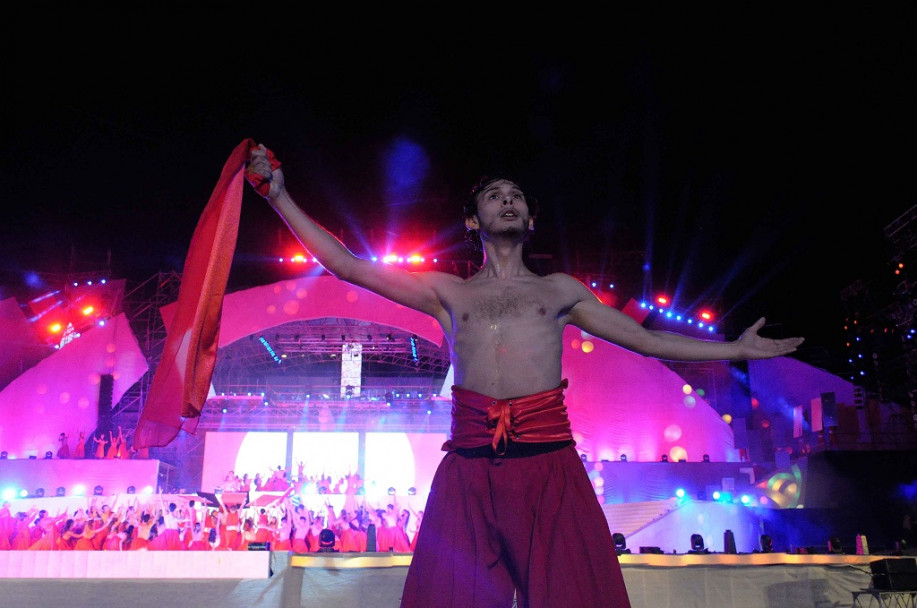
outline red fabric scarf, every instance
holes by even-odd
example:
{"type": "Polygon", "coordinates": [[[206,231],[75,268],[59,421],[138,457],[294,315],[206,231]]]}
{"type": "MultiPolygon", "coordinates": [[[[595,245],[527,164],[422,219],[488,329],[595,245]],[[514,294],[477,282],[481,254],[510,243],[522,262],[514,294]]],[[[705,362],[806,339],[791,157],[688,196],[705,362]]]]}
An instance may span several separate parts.
{"type": "MultiPolygon", "coordinates": [[[[176,438],[181,429],[194,434],[203,407],[208,395],[217,353],[222,306],[238,232],[242,197],[244,185],[245,169],[254,140],[245,138],[235,149],[225,164],[218,182],[193,234],[185,262],[177,303],[177,310],[169,328],[161,360],[156,370],[134,434],[134,447],[139,450],[167,445],[176,438]]],[[[279,165],[273,155],[268,155],[275,170],[279,165]]]]}

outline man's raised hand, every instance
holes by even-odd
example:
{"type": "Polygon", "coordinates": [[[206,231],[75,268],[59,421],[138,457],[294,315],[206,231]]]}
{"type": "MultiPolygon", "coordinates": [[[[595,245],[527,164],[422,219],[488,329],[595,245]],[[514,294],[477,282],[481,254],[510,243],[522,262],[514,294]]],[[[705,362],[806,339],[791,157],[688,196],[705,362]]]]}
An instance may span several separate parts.
{"type": "Polygon", "coordinates": [[[277,197],[284,190],[284,180],[280,162],[276,158],[271,151],[262,144],[252,145],[249,156],[249,161],[245,173],[245,178],[261,196],[271,200],[277,197]]]}

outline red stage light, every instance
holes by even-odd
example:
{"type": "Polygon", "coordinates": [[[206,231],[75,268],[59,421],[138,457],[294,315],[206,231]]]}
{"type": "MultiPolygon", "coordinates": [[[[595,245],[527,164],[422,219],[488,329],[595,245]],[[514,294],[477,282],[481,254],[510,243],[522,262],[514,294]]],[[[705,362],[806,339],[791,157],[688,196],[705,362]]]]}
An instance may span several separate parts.
{"type": "Polygon", "coordinates": [[[425,258],[422,254],[416,253],[406,256],[400,256],[395,253],[389,253],[382,258],[382,262],[389,264],[402,264],[406,263],[414,265],[422,264],[426,262],[425,258]]]}
{"type": "Polygon", "coordinates": [[[667,305],[669,304],[669,300],[668,296],[662,295],[658,296],[657,296],[656,300],[658,304],[663,305],[667,305]]]}

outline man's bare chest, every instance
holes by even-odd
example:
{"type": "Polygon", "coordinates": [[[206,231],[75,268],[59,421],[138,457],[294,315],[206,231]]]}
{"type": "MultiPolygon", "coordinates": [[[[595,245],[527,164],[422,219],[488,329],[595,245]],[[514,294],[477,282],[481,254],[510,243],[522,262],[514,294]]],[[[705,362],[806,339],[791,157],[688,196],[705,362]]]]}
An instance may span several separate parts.
{"type": "Polygon", "coordinates": [[[456,302],[455,312],[456,320],[462,323],[535,323],[544,322],[557,318],[561,305],[549,290],[537,289],[529,285],[518,287],[494,287],[486,285],[481,287],[477,286],[463,290],[456,302]]]}

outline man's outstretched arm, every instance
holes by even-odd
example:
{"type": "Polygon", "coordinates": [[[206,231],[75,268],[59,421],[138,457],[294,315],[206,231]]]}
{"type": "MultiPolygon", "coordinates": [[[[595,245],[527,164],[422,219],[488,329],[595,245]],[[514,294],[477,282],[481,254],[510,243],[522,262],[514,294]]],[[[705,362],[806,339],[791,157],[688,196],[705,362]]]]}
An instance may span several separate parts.
{"type": "Polygon", "coordinates": [[[252,150],[248,170],[270,180],[270,186],[265,197],[298,239],[326,270],[341,280],[360,286],[400,304],[431,315],[443,324],[448,322],[448,316],[432,284],[439,280],[455,280],[452,276],[441,273],[411,273],[399,268],[358,258],[340,241],[303,211],[301,207],[293,200],[286,189],[282,169],[278,167],[272,169],[267,149],[261,144],[252,150]]]}
{"type": "Polygon", "coordinates": [[[578,300],[571,310],[569,322],[595,336],[639,354],[665,360],[688,361],[703,361],[726,360],[735,361],[772,358],[792,354],[803,342],[805,338],[797,337],[781,339],[766,338],[757,334],[766,321],[763,317],[745,330],[737,340],[725,342],[699,339],[671,332],[647,329],[625,314],[600,302],[586,287],[571,277],[569,288],[577,293],[578,300]]]}

